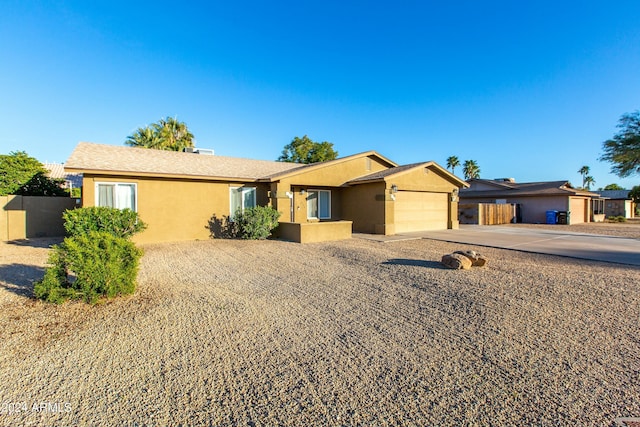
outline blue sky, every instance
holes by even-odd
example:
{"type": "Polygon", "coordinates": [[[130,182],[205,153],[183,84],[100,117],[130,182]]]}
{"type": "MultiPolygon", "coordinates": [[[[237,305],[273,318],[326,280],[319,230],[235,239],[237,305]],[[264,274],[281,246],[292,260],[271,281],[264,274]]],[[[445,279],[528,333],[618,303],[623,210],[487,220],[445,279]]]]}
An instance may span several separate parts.
{"type": "Polygon", "coordinates": [[[79,140],[119,145],[137,128],[171,115],[185,122],[195,135],[197,147],[214,149],[220,155],[274,160],[295,135],[333,143],[342,156],[373,149],[401,164],[433,160],[444,166],[448,156],[477,160],[483,178],[513,177],[520,182],[567,179],[580,186],[579,167],[589,165],[598,188],[614,182],[629,188],[640,183],[640,176],[623,180],[609,173],[610,165],[599,161],[602,142],[613,135],[620,115],[640,109],[640,1],[470,1],[448,2],[414,1],[218,1],[178,2],[4,0],[0,5],[0,128],[0,154],[22,149],[42,161],[64,162],[79,140]]]}

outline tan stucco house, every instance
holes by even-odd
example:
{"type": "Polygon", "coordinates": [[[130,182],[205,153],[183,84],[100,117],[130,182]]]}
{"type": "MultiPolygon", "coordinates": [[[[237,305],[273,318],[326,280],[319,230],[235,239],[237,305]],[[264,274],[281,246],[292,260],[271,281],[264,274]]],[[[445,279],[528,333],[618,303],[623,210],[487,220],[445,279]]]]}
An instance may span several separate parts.
{"type": "Polygon", "coordinates": [[[567,224],[573,224],[590,222],[592,213],[591,202],[593,198],[598,198],[598,194],[583,190],[573,188],[567,180],[559,181],[520,183],[511,178],[493,180],[483,179],[473,179],[469,181],[469,187],[460,191],[460,197],[461,203],[483,203],[514,204],[516,217],[514,222],[531,223],[546,223],[546,212],[552,210],[567,213],[567,224]]]}
{"type": "Polygon", "coordinates": [[[83,173],[83,206],[109,206],[135,209],[149,228],[135,238],[140,243],[210,238],[209,224],[213,215],[219,218],[232,215],[238,210],[258,205],[275,207],[281,214],[278,236],[300,242],[307,242],[347,238],[354,232],[391,235],[404,232],[458,227],[457,208],[457,191],[468,184],[434,162],[425,162],[401,166],[373,151],[353,155],[326,162],[307,165],[200,154],[115,146],[80,142],[64,165],[67,172],[83,173]]]}

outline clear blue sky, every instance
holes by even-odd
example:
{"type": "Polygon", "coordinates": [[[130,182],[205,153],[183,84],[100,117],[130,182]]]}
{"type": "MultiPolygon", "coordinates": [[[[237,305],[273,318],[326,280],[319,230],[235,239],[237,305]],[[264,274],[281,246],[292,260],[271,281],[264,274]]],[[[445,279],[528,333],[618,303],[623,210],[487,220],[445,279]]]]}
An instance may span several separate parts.
{"type": "Polygon", "coordinates": [[[391,1],[253,1],[143,2],[111,0],[3,0],[0,4],[0,154],[22,149],[42,161],[64,162],[79,140],[119,145],[137,128],[171,115],[185,122],[196,136],[197,147],[216,149],[216,154],[274,160],[293,137],[307,135],[316,141],[331,141],[342,156],[373,149],[399,163],[433,160],[444,166],[449,155],[478,161],[483,178],[514,177],[519,182],[567,179],[580,186],[579,167],[589,165],[597,188],[615,182],[628,188],[640,183],[640,176],[623,180],[609,173],[610,165],[599,161],[602,142],[614,135],[621,114],[640,109],[640,0],[593,1],[391,1]]]}

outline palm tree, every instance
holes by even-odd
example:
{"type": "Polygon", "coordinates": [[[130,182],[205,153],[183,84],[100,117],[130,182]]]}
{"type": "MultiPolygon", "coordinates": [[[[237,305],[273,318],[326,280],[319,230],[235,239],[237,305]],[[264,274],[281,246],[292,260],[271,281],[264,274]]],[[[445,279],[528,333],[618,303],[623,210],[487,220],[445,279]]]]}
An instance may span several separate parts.
{"type": "Polygon", "coordinates": [[[585,188],[585,185],[587,190],[590,190],[591,185],[595,184],[596,181],[595,180],[592,176],[588,176],[583,179],[583,188],[585,188]]]}
{"type": "Polygon", "coordinates": [[[447,168],[451,169],[452,174],[455,174],[454,170],[456,169],[454,168],[460,166],[460,162],[457,156],[451,156],[447,158],[447,168]]]}
{"type": "Polygon", "coordinates": [[[586,180],[586,178],[590,171],[590,167],[585,165],[586,166],[582,166],[579,170],[578,173],[582,175],[583,182],[582,183],[582,188],[585,188],[586,180]]]}
{"type": "Polygon", "coordinates": [[[161,149],[162,139],[158,133],[153,129],[149,126],[143,128],[139,128],[131,135],[127,137],[125,144],[134,147],[139,147],[157,149],[161,149]]]}
{"type": "Polygon", "coordinates": [[[163,150],[181,151],[185,148],[194,146],[193,140],[194,136],[188,129],[184,122],[180,122],[175,118],[167,117],[166,119],[162,119],[157,123],[153,125],[156,131],[161,137],[163,141],[163,150]]]}
{"type": "Polygon", "coordinates": [[[475,160],[466,160],[464,163],[463,168],[463,172],[466,180],[474,179],[479,178],[480,174],[480,169],[475,160]]]}
{"type": "Polygon", "coordinates": [[[139,128],[131,135],[126,139],[125,144],[130,146],[165,150],[176,151],[182,151],[187,147],[194,147],[194,135],[188,130],[187,126],[184,122],[180,122],[175,118],[168,117],[165,119],[161,119],[157,122],[143,128],[139,128]]]}

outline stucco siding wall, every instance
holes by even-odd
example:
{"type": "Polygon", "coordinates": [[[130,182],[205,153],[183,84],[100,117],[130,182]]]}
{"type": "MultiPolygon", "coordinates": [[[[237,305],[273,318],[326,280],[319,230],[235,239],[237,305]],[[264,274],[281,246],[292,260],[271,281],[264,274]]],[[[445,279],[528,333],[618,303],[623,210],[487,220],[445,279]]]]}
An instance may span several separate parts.
{"type": "Polygon", "coordinates": [[[387,169],[390,167],[383,163],[374,156],[353,159],[336,164],[329,164],[325,167],[316,168],[307,172],[303,172],[290,177],[285,177],[280,180],[281,185],[304,186],[338,187],[349,181],[359,177],[387,169]]]}
{"type": "Polygon", "coordinates": [[[135,242],[142,243],[204,239],[210,238],[209,221],[214,214],[219,218],[230,215],[230,197],[229,188],[245,186],[256,187],[256,201],[258,205],[268,205],[268,187],[263,184],[237,182],[237,183],[174,179],[128,177],[124,176],[93,176],[84,174],[83,206],[95,206],[95,182],[112,182],[133,183],[137,184],[137,210],[141,219],[149,225],[145,231],[134,237],[135,242]]]}
{"type": "Polygon", "coordinates": [[[377,183],[362,184],[352,187],[345,188],[342,192],[342,219],[353,221],[353,231],[361,233],[374,233],[385,234],[385,195],[385,185],[382,181],[377,183]]]}
{"type": "Polygon", "coordinates": [[[457,187],[435,169],[426,167],[428,168],[419,168],[410,172],[396,176],[389,177],[387,181],[389,186],[396,184],[399,190],[406,191],[436,192],[441,193],[452,193],[457,187]]]}

